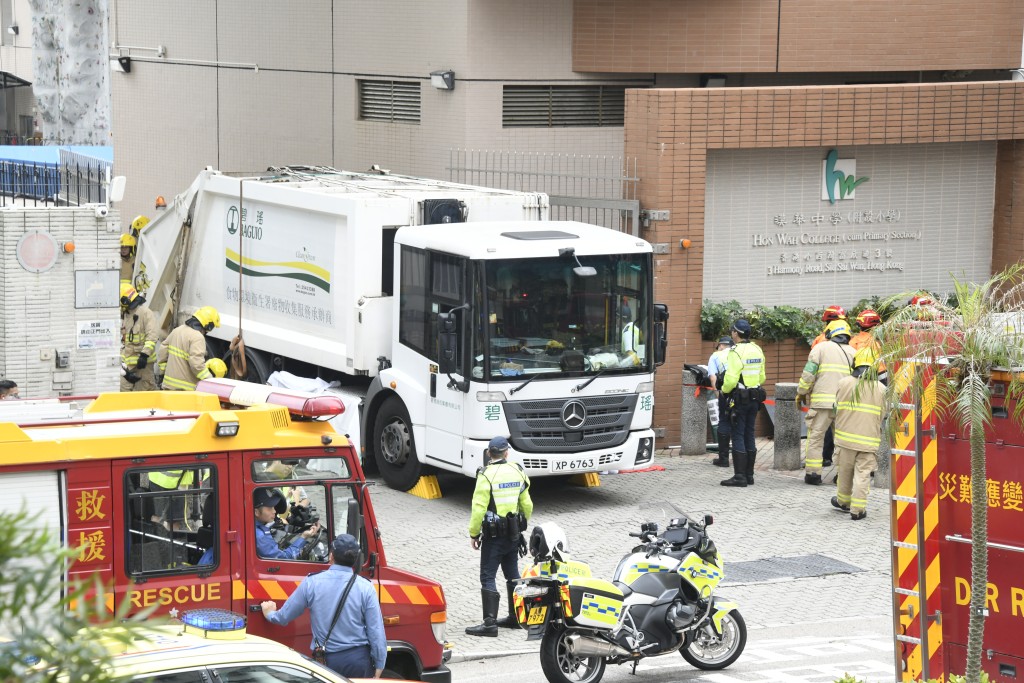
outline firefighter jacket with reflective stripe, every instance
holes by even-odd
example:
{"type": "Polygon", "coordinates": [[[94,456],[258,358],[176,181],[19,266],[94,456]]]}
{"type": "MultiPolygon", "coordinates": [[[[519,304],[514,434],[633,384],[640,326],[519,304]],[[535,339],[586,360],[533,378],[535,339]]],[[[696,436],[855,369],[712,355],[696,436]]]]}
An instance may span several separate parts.
{"type": "Polygon", "coordinates": [[[190,486],[193,482],[193,471],[172,470],[166,471],[156,471],[148,473],[148,477],[150,484],[155,485],[166,490],[171,490],[179,488],[181,486],[190,486]]]}
{"type": "Polygon", "coordinates": [[[510,513],[521,512],[528,520],[532,515],[533,503],[529,493],[530,481],[520,465],[502,460],[490,463],[486,468],[479,471],[473,496],[469,533],[472,538],[480,535],[482,523],[493,496],[495,513],[503,517],[510,513]]]}
{"type": "Polygon", "coordinates": [[[727,353],[725,361],[726,365],[725,377],[721,388],[722,392],[728,394],[736,388],[742,376],[743,384],[746,388],[760,387],[764,382],[766,377],[765,366],[765,358],[763,352],[759,346],[749,341],[741,341],[727,353]]]}
{"type": "Polygon", "coordinates": [[[164,389],[179,390],[194,390],[198,381],[212,377],[212,373],[205,366],[206,344],[204,334],[183,323],[172,331],[161,346],[158,355],[159,367],[164,376],[163,383],[164,389]]]}
{"type": "Polygon", "coordinates": [[[132,284],[134,265],[135,260],[134,257],[126,261],[122,259],[120,267],[120,283],[132,284]]]}
{"type": "Polygon", "coordinates": [[[840,380],[851,375],[855,351],[848,345],[830,341],[812,348],[798,384],[798,396],[810,396],[808,407],[832,409],[836,401],[836,391],[840,380]]]}
{"type": "Polygon", "coordinates": [[[132,309],[128,310],[122,315],[121,324],[121,361],[126,364],[129,369],[135,368],[139,353],[144,353],[151,357],[154,355],[159,332],[154,315],[147,305],[140,305],[132,309]]]}
{"type": "Polygon", "coordinates": [[[836,415],[834,426],[835,445],[856,451],[875,452],[879,446],[884,405],[885,387],[878,381],[859,380],[853,377],[846,377],[840,381],[837,391],[836,415]]]}

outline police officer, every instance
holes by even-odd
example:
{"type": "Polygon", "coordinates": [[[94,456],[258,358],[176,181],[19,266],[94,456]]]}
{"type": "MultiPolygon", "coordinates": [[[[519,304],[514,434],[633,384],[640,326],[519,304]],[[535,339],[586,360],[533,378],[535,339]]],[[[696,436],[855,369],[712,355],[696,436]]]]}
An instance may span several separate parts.
{"type": "Polygon", "coordinates": [[[837,391],[835,426],[838,466],[837,495],[831,498],[832,507],[844,511],[849,511],[854,521],[866,518],[866,505],[870,484],[870,475],[876,467],[876,452],[880,444],[881,432],[885,402],[885,386],[879,381],[860,378],[875,361],[875,350],[869,345],[858,351],[855,357],[853,374],[840,380],[837,391]]]}
{"type": "Polygon", "coordinates": [[[717,349],[710,357],[707,364],[710,382],[713,387],[718,390],[718,424],[717,429],[718,457],[711,462],[714,466],[729,467],[731,428],[731,415],[728,408],[728,398],[721,390],[726,370],[725,359],[734,343],[731,337],[721,337],[718,342],[717,349]]]}
{"type": "Polygon", "coordinates": [[[766,396],[762,386],[766,378],[766,366],[764,354],[760,347],[750,341],[751,325],[744,319],[738,319],[731,328],[731,337],[735,344],[726,357],[726,371],[721,390],[727,397],[732,418],[734,476],[721,482],[722,486],[743,487],[754,484],[753,474],[756,454],[754,430],[757,413],[766,396]]]}
{"type": "Polygon", "coordinates": [[[829,323],[825,333],[829,340],[812,348],[798,384],[796,401],[798,408],[802,402],[808,402],[809,408],[805,417],[807,432],[804,455],[805,465],[805,483],[812,485],[821,485],[823,460],[822,451],[826,432],[833,424],[837,389],[841,379],[852,373],[855,352],[848,344],[851,334],[849,324],[844,320],[836,320],[829,323]]]}
{"type": "Polygon", "coordinates": [[[121,379],[120,391],[152,391],[156,389],[153,365],[148,361],[155,351],[159,331],[154,315],[147,305],[144,297],[138,294],[134,287],[122,281],[120,288],[121,328],[121,361],[125,374],[121,379]]]}
{"type": "Polygon", "coordinates": [[[206,334],[220,325],[220,316],[216,309],[210,306],[205,306],[200,308],[183,324],[172,330],[159,350],[158,359],[160,370],[163,375],[163,388],[170,390],[194,390],[198,381],[214,377],[214,373],[206,362],[206,334]]]}
{"type": "Polygon", "coordinates": [[[533,505],[529,492],[529,479],[519,464],[507,462],[508,440],[499,435],[490,441],[486,453],[489,463],[478,472],[473,498],[469,532],[472,548],[481,550],[480,575],[482,588],[483,624],[466,628],[468,635],[496,637],[498,626],[519,628],[512,599],[515,580],[519,578],[518,559],[521,536],[532,513],[533,505]],[[495,577],[499,564],[506,579],[508,602],[508,616],[497,620],[500,597],[496,587],[495,577]]]}

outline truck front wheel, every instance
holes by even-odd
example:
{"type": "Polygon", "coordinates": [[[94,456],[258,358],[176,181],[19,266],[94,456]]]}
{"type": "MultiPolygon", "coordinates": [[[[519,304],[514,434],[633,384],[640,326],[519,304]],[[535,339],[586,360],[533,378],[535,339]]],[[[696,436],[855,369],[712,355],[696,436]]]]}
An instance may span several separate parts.
{"type": "Polygon", "coordinates": [[[410,418],[401,400],[393,396],[386,399],[379,409],[374,423],[373,438],[375,461],[385,483],[392,488],[403,491],[411,489],[421,477],[422,466],[416,455],[410,418]]]}

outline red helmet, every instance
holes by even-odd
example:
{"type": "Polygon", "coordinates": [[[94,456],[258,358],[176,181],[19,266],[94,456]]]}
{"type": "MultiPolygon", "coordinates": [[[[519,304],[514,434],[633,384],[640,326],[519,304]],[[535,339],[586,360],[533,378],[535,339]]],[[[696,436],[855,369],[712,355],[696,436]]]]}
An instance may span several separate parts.
{"type": "Polygon", "coordinates": [[[858,325],[862,330],[866,330],[878,325],[882,322],[878,313],[871,309],[865,309],[857,316],[856,321],[858,325]]]}
{"type": "Polygon", "coordinates": [[[846,320],[846,313],[844,308],[838,305],[831,305],[824,310],[821,319],[823,322],[827,322],[837,320],[846,320]]]}
{"type": "Polygon", "coordinates": [[[919,294],[921,295],[916,295],[910,300],[910,305],[915,306],[926,306],[935,304],[934,300],[927,294],[919,294]]]}

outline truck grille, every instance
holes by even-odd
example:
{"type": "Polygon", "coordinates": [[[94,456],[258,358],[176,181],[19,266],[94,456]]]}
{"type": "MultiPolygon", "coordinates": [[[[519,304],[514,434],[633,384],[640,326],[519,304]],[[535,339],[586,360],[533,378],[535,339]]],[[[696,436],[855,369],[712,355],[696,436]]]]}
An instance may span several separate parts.
{"type": "MultiPolygon", "coordinates": [[[[509,423],[511,443],[521,453],[541,452],[563,453],[614,447],[626,442],[637,401],[637,394],[616,394],[604,396],[504,402],[503,408],[509,423]],[[575,429],[569,427],[563,419],[563,414],[571,402],[580,405],[585,413],[581,424],[575,429]]],[[[576,409],[575,413],[578,417],[582,411],[576,409]]]]}

